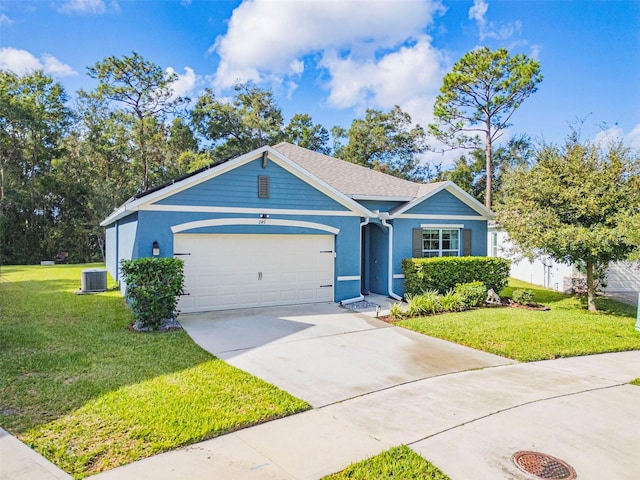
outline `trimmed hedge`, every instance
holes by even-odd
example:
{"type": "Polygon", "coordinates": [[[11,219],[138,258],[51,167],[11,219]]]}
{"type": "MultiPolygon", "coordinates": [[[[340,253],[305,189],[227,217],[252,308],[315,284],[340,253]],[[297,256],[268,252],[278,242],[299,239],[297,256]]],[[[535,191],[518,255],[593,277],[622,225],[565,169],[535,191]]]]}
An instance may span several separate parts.
{"type": "Polygon", "coordinates": [[[477,257],[443,257],[402,259],[405,287],[405,294],[420,294],[426,291],[435,289],[439,292],[446,292],[460,284],[478,281],[483,282],[487,289],[492,289],[497,293],[507,286],[510,266],[510,262],[505,259],[494,257],[477,257]]]}

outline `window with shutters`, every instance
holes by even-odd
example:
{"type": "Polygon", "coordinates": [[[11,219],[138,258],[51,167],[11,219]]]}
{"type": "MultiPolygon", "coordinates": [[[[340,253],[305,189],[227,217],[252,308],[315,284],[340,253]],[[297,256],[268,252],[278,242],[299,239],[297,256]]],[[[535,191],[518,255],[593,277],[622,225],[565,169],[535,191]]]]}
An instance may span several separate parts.
{"type": "Polygon", "coordinates": [[[422,234],[422,249],[423,257],[459,256],[460,252],[460,231],[456,229],[423,229],[422,234]]]}

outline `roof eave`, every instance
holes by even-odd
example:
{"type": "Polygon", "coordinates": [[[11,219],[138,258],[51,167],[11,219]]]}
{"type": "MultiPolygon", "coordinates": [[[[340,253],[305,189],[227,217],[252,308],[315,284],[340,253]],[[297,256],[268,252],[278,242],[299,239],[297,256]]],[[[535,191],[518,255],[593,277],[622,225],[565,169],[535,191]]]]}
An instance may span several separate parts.
{"type": "Polygon", "coordinates": [[[102,228],[110,225],[120,219],[125,217],[131,213],[127,208],[127,202],[115,210],[106,218],[99,224],[102,228]]]}

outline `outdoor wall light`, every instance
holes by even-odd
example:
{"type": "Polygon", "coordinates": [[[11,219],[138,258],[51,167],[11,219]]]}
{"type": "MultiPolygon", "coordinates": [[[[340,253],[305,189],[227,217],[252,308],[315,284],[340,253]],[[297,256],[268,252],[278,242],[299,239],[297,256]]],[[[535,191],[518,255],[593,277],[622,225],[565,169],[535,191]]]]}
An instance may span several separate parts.
{"type": "Polygon", "coordinates": [[[160,247],[158,241],[154,241],[152,247],[152,253],[153,257],[157,257],[160,256],[160,247]]]}

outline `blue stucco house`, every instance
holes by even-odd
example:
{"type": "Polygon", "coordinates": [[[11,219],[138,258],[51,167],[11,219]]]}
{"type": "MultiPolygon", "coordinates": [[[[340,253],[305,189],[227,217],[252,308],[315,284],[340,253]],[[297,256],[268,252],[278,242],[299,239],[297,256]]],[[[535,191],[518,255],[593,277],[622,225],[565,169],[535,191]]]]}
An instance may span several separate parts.
{"type": "Polygon", "coordinates": [[[401,259],[419,256],[487,255],[487,223],[492,217],[492,212],[452,182],[419,184],[394,177],[287,143],[280,143],[220,162],[168,185],[134,196],[101,223],[106,229],[106,266],[113,278],[120,279],[119,261],[157,255],[184,259],[186,296],[181,297],[178,309],[187,312],[332,301],[344,303],[361,299],[363,293],[373,292],[400,299],[404,292],[401,259]]]}

